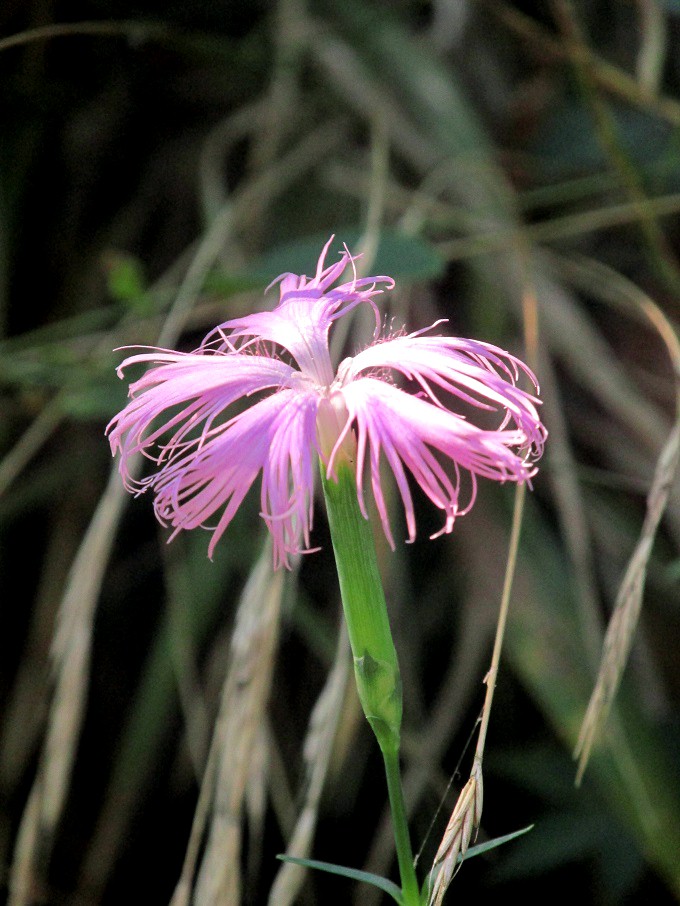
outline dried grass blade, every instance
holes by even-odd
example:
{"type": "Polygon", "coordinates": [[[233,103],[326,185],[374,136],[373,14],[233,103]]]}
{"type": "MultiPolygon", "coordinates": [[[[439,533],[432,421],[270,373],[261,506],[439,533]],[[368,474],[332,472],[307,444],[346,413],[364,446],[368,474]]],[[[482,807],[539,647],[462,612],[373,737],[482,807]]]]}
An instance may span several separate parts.
{"type": "Polygon", "coordinates": [[[26,882],[28,867],[41,857],[37,843],[49,845],[66,796],[85,702],[93,618],[103,576],[115,535],[115,529],[127,497],[118,475],[114,470],[81,545],[70,572],[60,610],[52,650],[53,661],[56,673],[55,689],[38,773],[22,818],[10,874],[10,906],[22,906],[30,901],[29,890],[26,882]]]}
{"type": "MultiPolygon", "coordinates": [[[[211,906],[216,903],[236,906],[240,902],[241,822],[246,789],[251,773],[251,761],[255,744],[262,729],[270,690],[277,643],[283,584],[283,572],[273,572],[270,548],[267,544],[249,579],[240,602],[231,644],[231,662],[223,688],[222,698],[212,748],[217,751],[212,819],[205,851],[198,874],[193,903],[197,906],[211,906]]],[[[186,863],[180,883],[182,889],[187,890],[187,873],[192,871],[192,865],[186,863]]],[[[176,893],[172,903],[179,902],[176,893]]]]}
{"type": "MultiPolygon", "coordinates": [[[[348,641],[344,621],[339,637],[333,666],[312,713],[304,748],[306,771],[304,798],[294,830],[286,850],[287,855],[302,858],[308,857],[317,821],[319,802],[327,774],[336,734],[346,697],[350,672],[350,662],[348,641]]],[[[274,881],[268,900],[269,906],[290,906],[298,895],[306,873],[306,868],[290,863],[283,863],[274,881]]]]}

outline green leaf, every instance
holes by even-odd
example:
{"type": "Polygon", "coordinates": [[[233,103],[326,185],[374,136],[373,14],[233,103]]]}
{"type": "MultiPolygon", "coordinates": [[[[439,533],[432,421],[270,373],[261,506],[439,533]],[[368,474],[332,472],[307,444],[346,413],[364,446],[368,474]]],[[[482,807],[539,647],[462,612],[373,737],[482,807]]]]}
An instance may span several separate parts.
{"type": "Polygon", "coordinates": [[[393,882],[378,875],[363,871],[316,860],[296,858],[280,853],[277,858],[282,861],[314,869],[360,881],[370,884],[382,890],[390,896],[401,906],[402,902],[402,894],[400,888],[393,882]]]}
{"type": "Polygon", "coordinates": [[[108,292],[113,299],[122,303],[133,312],[142,315],[152,314],[154,307],[154,300],[148,292],[142,265],[137,259],[130,255],[117,251],[110,251],[105,255],[103,263],[106,272],[108,292]]]}
{"type": "MultiPolygon", "coordinates": [[[[432,246],[421,238],[392,231],[381,231],[375,258],[370,268],[371,274],[384,274],[397,278],[413,280],[426,280],[438,277],[444,272],[444,261],[432,246]]],[[[319,253],[330,237],[329,233],[316,234],[294,242],[279,246],[254,262],[248,274],[269,282],[283,272],[311,275],[315,273],[319,253]]],[[[344,242],[353,253],[357,252],[364,231],[354,227],[345,229],[339,228],[335,231],[335,238],[327,255],[328,264],[335,262],[344,242]]]]}
{"type": "MultiPolygon", "coordinates": [[[[548,168],[548,172],[562,177],[595,171],[605,171],[609,164],[607,156],[602,147],[593,119],[592,113],[581,97],[571,97],[558,105],[544,118],[541,129],[529,146],[529,150],[548,168]]],[[[645,111],[635,109],[627,105],[612,103],[609,108],[615,125],[618,141],[636,168],[648,168],[656,163],[661,163],[667,155],[673,151],[673,131],[670,125],[645,111]]],[[[662,191],[670,191],[669,186],[662,191]]],[[[677,179],[671,185],[677,185],[677,179]]]]}
{"type": "Polygon", "coordinates": [[[494,849],[527,833],[534,828],[534,823],[516,831],[471,847],[467,851],[464,859],[468,859],[494,849]]]}
{"type": "MultiPolygon", "coordinates": [[[[322,861],[296,858],[280,853],[277,858],[282,861],[323,871],[367,883],[379,888],[389,895],[398,903],[402,904],[402,894],[398,886],[389,880],[375,874],[322,861]]],[[[465,860],[494,849],[527,833],[533,829],[533,824],[516,831],[471,847],[466,852],[465,860]]],[[[458,861],[462,861],[460,855],[458,861]]],[[[424,885],[423,890],[428,889],[424,885]]]]}

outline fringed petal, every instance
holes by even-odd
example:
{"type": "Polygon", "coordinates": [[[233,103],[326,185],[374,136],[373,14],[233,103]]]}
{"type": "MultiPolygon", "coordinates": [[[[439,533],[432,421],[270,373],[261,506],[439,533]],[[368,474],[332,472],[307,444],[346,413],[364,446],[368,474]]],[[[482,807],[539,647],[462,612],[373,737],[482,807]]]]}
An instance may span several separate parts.
{"type": "Polygon", "coordinates": [[[493,345],[472,340],[459,338],[422,336],[420,332],[373,344],[348,362],[345,380],[349,382],[366,370],[392,369],[420,385],[423,394],[435,404],[448,409],[448,401],[437,395],[437,389],[442,390],[477,408],[500,412],[504,417],[502,422],[513,421],[526,437],[526,447],[531,449],[533,459],[540,459],[547,434],[537,412],[538,397],[515,385],[522,374],[538,393],[538,384],[533,372],[519,359],[493,345]]]}
{"type": "Polygon", "coordinates": [[[174,528],[173,537],[180,531],[199,527],[208,528],[213,532],[208,551],[210,556],[260,472],[263,472],[261,499],[264,518],[273,536],[275,566],[290,566],[289,556],[309,546],[309,533],[311,528],[314,472],[312,465],[315,442],[316,397],[291,390],[281,390],[215,428],[196,445],[172,452],[158,470],[140,483],[142,490],[152,490],[155,495],[154,508],[159,521],[174,528]],[[208,524],[217,516],[216,525],[208,524]]]}
{"type": "Polygon", "coordinates": [[[387,538],[393,544],[380,473],[380,464],[383,457],[393,472],[403,504],[409,540],[415,538],[415,518],[412,498],[406,472],[410,473],[426,495],[446,515],[442,532],[451,532],[456,517],[469,511],[476,493],[476,477],[480,476],[502,481],[527,482],[537,472],[533,460],[538,451],[532,445],[532,437],[537,436],[542,440],[545,434],[533,424],[528,433],[520,423],[490,431],[473,425],[462,417],[424,398],[407,393],[377,378],[363,377],[346,384],[341,391],[357,436],[357,472],[358,496],[362,511],[366,512],[363,494],[363,472],[367,465],[376,506],[387,538]],[[461,470],[470,474],[466,500],[461,502],[461,470]]]}
{"type": "Polygon", "coordinates": [[[187,354],[162,350],[151,350],[128,357],[120,366],[119,372],[133,364],[146,361],[155,365],[130,387],[130,403],[110,421],[106,429],[113,454],[121,453],[120,471],[127,489],[133,492],[144,491],[146,484],[132,479],[128,466],[130,458],[140,452],[158,464],[172,462],[189,450],[200,448],[220,428],[229,407],[239,400],[258,392],[279,388],[296,379],[296,371],[279,360],[239,354],[187,354]]]}
{"type": "Polygon", "coordinates": [[[227,321],[208,334],[203,342],[203,348],[234,348],[233,344],[239,342],[241,347],[263,342],[271,343],[286,350],[294,358],[302,372],[322,385],[330,385],[334,376],[328,345],[329,330],[333,322],[361,303],[371,304],[376,320],[376,331],[380,323],[379,312],[372,297],[382,292],[377,284],[385,284],[388,289],[394,286],[393,280],[385,276],[356,278],[333,289],[329,288],[356,259],[345,249],[338,262],[328,267],[324,267],[325,257],[333,236],[320,255],[315,277],[310,279],[292,274],[282,274],[274,283],[280,283],[280,300],[275,310],[256,313],[227,321]]]}
{"type": "Polygon", "coordinates": [[[224,355],[186,354],[155,351],[131,356],[121,367],[141,361],[159,362],[130,387],[131,400],[106,428],[113,452],[121,454],[120,470],[127,488],[137,494],[151,489],[155,494],[154,508],[160,522],[178,531],[203,526],[218,515],[209,547],[209,556],[259,474],[262,470],[262,514],[273,536],[275,564],[290,566],[290,555],[309,547],[312,512],[317,395],[281,385],[298,382],[298,372],[279,360],[233,353],[224,355]],[[132,479],[128,466],[130,458],[140,451],[156,464],[155,472],[139,480],[132,479]],[[234,403],[257,392],[277,388],[272,395],[234,416],[229,410],[234,403]]]}

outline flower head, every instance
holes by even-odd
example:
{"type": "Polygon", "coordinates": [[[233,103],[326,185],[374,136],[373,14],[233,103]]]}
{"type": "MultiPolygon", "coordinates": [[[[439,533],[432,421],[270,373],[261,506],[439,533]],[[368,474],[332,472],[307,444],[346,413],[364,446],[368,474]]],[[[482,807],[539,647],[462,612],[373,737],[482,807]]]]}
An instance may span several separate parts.
{"type": "Polygon", "coordinates": [[[322,251],[314,278],[285,274],[278,278],[280,298],[276,308],[225,322],[210,333],[193,353],[150,348],[126,358],[117,373],[136,362],[153,365],[130,388],[130,401],[106,428],[113,453],[121,453],[120,468],[126,488],[137,494],[153,489],[157,519],[177,532],[201,526],[211,528],[210,554],[261,472],[261,514],[273,536],[275,565],[289,565],[289,555],[310,549],[315,463],[319,455],[331,479],[342,460],[356,468],[357,493],[362,512],[366,515],[364,480],[367,475],[386,537],[394,547],[382,484],[381,465],[384,460],[393,472],[405,513],[409,541],[416,533],[412,487],[414,481],[445,516],[440,534],[451,531],[456,517],[467,512],[474,502],[477,476],[523,482],[532,478],[547,435],[536,410],[537,398],[516,385],[521,373],[538,389],[530,368],[508,353],[479,341],[433,335],[430,331],[380,338],[380,315],[374,297],[395,284],[386,276],[357,279],[332,287],[354,259],[346,250],[334,265],[324,266],[330,240],[322,251]],[[362,303],[372,307],[377,325],[373,343],[333,369],[328,334],[334,322],[362,303]],[[496,425],[481,428],[448,407],[457,400],[470,409],[496,413],[496,425]],[[132,477],[130,458],[141,452],[156,464],[153,473],[139,480],[132,477]],[[407,390],[396,386],[400,375],[408,384],[407,390]]]}

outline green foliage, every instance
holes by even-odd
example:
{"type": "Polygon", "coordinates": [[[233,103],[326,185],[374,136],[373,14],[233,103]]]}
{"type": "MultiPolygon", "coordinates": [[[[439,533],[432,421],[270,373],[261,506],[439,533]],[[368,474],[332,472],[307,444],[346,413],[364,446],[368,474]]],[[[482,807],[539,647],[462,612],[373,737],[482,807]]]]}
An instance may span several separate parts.
{"type": "Polygon", "coordinates": [[[371,885],[385,892],[396,902],[401,906],[402,902],[401,890],[397,885],[387,879],[371,873],[317,860],[305,859],[300,859],[284,855],[278,855],[277,858],[285,862],[347,878],[371,885]]]}
{"type": "MultiPolygon", "coordinates": [[[[413,282],[437,278],[443,275],[444,262],[431,244],[417,236],[409,236],[386,229],[380,233],[379,242],[371,263],[371,272],[393,276],[395,280],[413,282]]],[[[285,272],[313,274],[320,249],[329,239],[328,234],[316,233],[298,241],[279,245],[268,254],[257,259],[249,271],[251,281],[270,281],[285,272]]],[[[343,242],[354,255],[360,250],[363,232],[355,227],[344,229],[338,225],[335,229],[336,237],[328,252],[328,262],[332,261],[342,249],[343,242]]]]}
{"type": "MultiPolygon", "coordinates": [[[[401,891],[397,885],[383,877],[367,872],[313,859],[305,859],[279,854],[277,858],[285,862],[355,880],[375,887],[384,891],[397,903],[402,904],[401,891]]],[[[469,847],[465,857],[466,860],[492,851],[503,845],[523,836],[534,829],[532,825],[500,837],[469,847]]],[[[428,894],[427,884],[423,884],[423,904],[427,904],[428,894]]],[[[459,855],[459,863],[464,860],[459,855]]]]}

